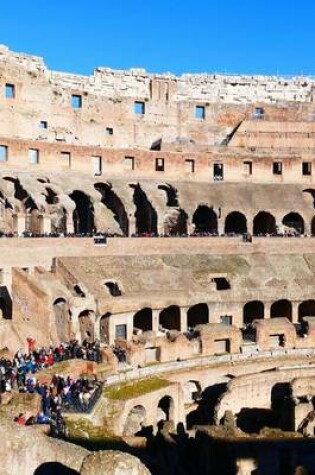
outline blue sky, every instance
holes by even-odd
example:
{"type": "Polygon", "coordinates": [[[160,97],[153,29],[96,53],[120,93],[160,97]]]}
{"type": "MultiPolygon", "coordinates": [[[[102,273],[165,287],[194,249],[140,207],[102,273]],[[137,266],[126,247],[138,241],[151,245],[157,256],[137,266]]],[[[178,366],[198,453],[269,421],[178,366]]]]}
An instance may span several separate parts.
{"type": "Polygon", "coordinates": [[[315,0],[298,1],[294,0],[197,0],[193,1],[183,0],[71,0],[16,0],[12,2],[1,0],[1,14],[0,43],[6,44],[10,49],[43,56],[50,69],[89,74],[99,65],[122,69],[133,67],[141,67],[153,72],[213,72],[292,75],[315,74],[315,31],[314,24],[315,0]]]}

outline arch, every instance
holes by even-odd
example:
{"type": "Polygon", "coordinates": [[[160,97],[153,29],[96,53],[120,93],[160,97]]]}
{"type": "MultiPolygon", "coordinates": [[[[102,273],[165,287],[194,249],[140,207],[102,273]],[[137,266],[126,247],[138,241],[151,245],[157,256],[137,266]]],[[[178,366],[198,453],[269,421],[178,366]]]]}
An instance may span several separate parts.
{"type": "Polygon", "coordinates": [[[198,325],[201,324],[205,324],[209,323],[209,309],[207,304],[205,303],[199,303],[189,308],[188,312],[187,313],[187,323],[188,327],[193,328],[198,325]]]}
{"type": "Polygon", "coordinates": [[[281,317],[285,317],[292,321],[292,305],[290,301],[286,299],[282,299],[275,302],[271,305],[270,312],[270,317],[273,318],[281,317]]]}
{"type": "Polygon", "coordinates": [[[86,194],[81,191],[75,189],[69,196],[75,203],[76,206],[73,212],[73,218],[74,232],[77,234],[88,234],[94,232],[94,208],[92,203],[90,199],[86,194]]]}
{"type": "Polygon", "coordinates": [[[58,339],[61,342],[69,340],[69,311],[67,303],[65,299],[61,297],[56,299],[53,303],[53,308],[55,319],[56,330],[58,339]]]}
{"type": "Polygon", "coordinates": [[[200,233],[206,233],[217,234],[218,226],[216,213],[206,205],[199,205],[193,216],[192,222],[195,226],[195,233],[199,234],[200,233]]]}
{"type": "Polygon", "coordinates": [[[187,221],[188,215],[184,210],[180,209],[173,208],[165,217],[164,224],[164,233],[172,236],[176,235],[180,235],[187,234],[187,221]]]}
{"type": "Polygon", "coordinates": [[[256,300],[254,301],[247,302],[244,306],[243,311],[243,324],[246,325],[250,324],[256,319],[263,319],[264,317],[264,303],[256,300]]]}
{"type": "Polygon", "coordinates": [[[128,236],[129,230],[129,225],[127,213],[125,208],[121,200],[117,194],[112,190],[112,185],[108,183],[95,183],[94,187],[102,196],[101,202],[110,210],[112,211],[114,218],[119,225],[121,230],[125,236],[128,236]]]}
{"type": "Polygon", "coordinates": [[[292,231],[295,233],[300,234],[304,234],[304,221],[300,214],[295,212],[288,213],[290,214],[285,215],[282,221],[282,225],[286,227],[288,231],[292,231]]]}
{"type": "Polygon", "coordinates": [[[123,435],[126,436],[133,436],[142,431],[146,418],[146,411],[145,407],[141,405],[137,405],[132,408],[129,412],[123,428],[123,435]]]}
{"type": "Polygon", "coordinates": [[[275,234],[277,233],[276,222],[275,217],[270,213],[265,211],[261,211],[254,217],[253,224],[253,234],[257,236],[258,235],[275,234]]]}
{"type": "Polygon", "coordinates": [[[111,296],[116,297],[120,297],[122,294],[121,290],[118,283],[113,281],[107,281],[103,283],[107,288],[111,296]]]}
{"type": "Polygon", "coordinates": [[[159,319],[159,323],[162,328],[170,330],[176,330],[180,331],[181,329],[180,314],[180,309],[177,305],[173,305],[164,309],[160,312],[159,319]]]}
{"type": "Polygon", "coordinates": [[[315,316],[315,300],[311,299],[300,303],[300,304],[298,308],[298,321],[301,322],[302,322],[303,317],[311,316],[315,316]]]}
{"type": "Polygon", "coordinates": [[[143,331],[152,331],[152,309],[150,308],[143,308],[134,314],[133,321],[133,327],[139,329],[143,331]]]}
{"type": "Polygon", "coordinates": [[[236,211],[234,211],[227,215],[226,219],[225,220],[225,230],[224,230],[226,234],[243,234],[247,233],[247,222],[246,218],[244,214],[236,211]]]}
{"type": "Polygon", "coordinates": [[[100,339],[101,343],[109,344],[109,319],[111,315],[112,314],[108,312],[102,316],[100,320],[100,339]]]}
{"type": "Polygon", "coordinates": [[[81,336],[82,341],[86,340],[90,342],[94,342],[94,331],[95,315],[94,311],[90,310],[85,310],[80,313],[78,317],[79,321],[81,336]]]}
{"type": "Polygon", "coordinates": [[[129,185],[134,189],[133,200],[136,207],[135,217],[136,231],[137,235],[146,234],[157,234],[157,213],[156,211],[148,199],[146,194],[141,188],[139,184],[135,185],[129,185]]]}
{"type": "Polygon", "coordinates": [[[158,185],[158,189],[165,191],[167,199],[167,201],[166,205],[169,207],[177,207],[179,206],[177,194],[177,189],[172,186],[168,184],[160,184],[162,185],[158,185]]]}
{"type": "Polygon", "coordinates": [[[172,397],[167,395],[166,395],[160,399],[158,403],[157,410],[157,422],[174,420],[174,401],[172,397]]]}

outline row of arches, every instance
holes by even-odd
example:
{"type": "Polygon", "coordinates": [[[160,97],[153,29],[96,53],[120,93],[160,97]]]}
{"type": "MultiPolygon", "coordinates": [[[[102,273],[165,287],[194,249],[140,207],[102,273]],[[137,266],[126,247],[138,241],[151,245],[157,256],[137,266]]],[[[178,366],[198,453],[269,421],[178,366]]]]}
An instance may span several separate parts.
{"type": "MultiPolygon", "coordinates": [[[[142,405],[135,405],[129,412],[123,427],[123,435],[127,436],[142,435],[144,434],[145,428],[149,425],[147,419],[147,412],[146,408],[142,405]]],[[[165,394],[158,402],[156,408],[156,415],[154,418],[158,426],[162,421],[167,421],[174,420],[175,405],[173,397],[165,394]]],[[[150,412],[152,412],[152,408],[150,408],[150,412]]]]}
{"type": "MultiPolygon", "coordinates": [[[[180,207],[177,189],[168,184],[156,186],[159,190],[165,193],[165,214],[158,225],[159,218],[158,213],[148,195],[139,183],[128,185],[132,192],[131,196],[134,209],[131,214],[110,183],[99,182],[94,184],[94,189],[101,195],[99,200],[78,189],[72,191],[68,196],[61,198],[53,188],[53,185],[38,179],[43,185],[43,192],[33,197],[27,192],[17,178],[4,177],[4,180],[11,182],[13,187],[13,199],[21,204],[17,207],[25,212],[25,230],[41,234],[45,229],[43,222],[43,214],[51,215],[51,232],[62,233],[73,232],[77,234],[89,234],[103,229],[96,229],[103,226],[97,222],[95,205],[100,202],[110,211],[120,233],[127,236],[134,232],[139,235],[164,233],[169,235],[186,234],[193,231],[197,234],[218,234],[218,222],[221,218],[221,207],[216,212],[212,207],[201,203],[192,214],[190,224],[188,214],[180,207]]],[[[249,225],[248,219],[243,212],[235,210],[228,214],[224,219],[224,227],[219,231],[228,234],[242,234],[253,231],[254,235],[277,234],[277,225],[281,224],[285,231],[303,234],[305,230],[305,223],[303,217],[297,212],[292,211],[284,216],[279,224],[269,211],[260,211],[249,225]]],[[[12,203],[1,194],[3,207],[11,216],[11,227],[16,228],[13,217],[16,212],[12,203]]],[[[315,235],[315,216],[311,224],[311,232],[315,235]]]]}
{"type": "MultiPolygon", "coordinates": [[[[176,305],[172,305],[160,311],[158,324],[161,329],[182,331],[181,324],[181,312],[180,307],[176,305]]],[[[187,326],[193,328],[197,325],[209,323],[209,310],[208,305],[204,303],[200,303],[189,308],[187,312],[187,326]]],[[[140,310],[134,314],[133,321],[133,328],[145,331],[153,331],[153,313],[152,309],[147,307],[140,310]]]]}
{"type": "MultiPolygon", "coordinates": [[[[257,301],[251,301],[246,303],[243,309],[243,322],[245,325],[250,324],[256,319],[261,319],[265,318],[265,306],[263,302],[255,300],[257,301]]],[[[283,299],[275,302],[271,304],[270,311],[270,318],[285,317],[292,321],[292,304],[288,299],[283,299]]],[[[315,300],[310,299],[306,301],[301,302],[298,307],[298,322],[301,323],[303,318],[309,316],[315,316],[315,300]]]]}
{"type": "MultiPolygon", "coordinates": [[[[206,206],[199,206],[193,216],[193,223],[195,226],[195,233],[203,233],[218,234],[218,220],[217,215],[213,210],[206,206]]],[[[265,211],[261,211],[253,219],[253,235],[270,234],[277,234],[277,226],[275,217],[270,213],[265,211]]],[[[244,234],[248,232],[248,225],[246,216],[242,213],[237,211],[233,211],[227,215],[225,219],[224,230],[224,234],[244,234]]],[[[303,234],[305,229],[304,221],[301,215],[295,212],[291,212],[284,216],[282,220],[282,224],[288,231],[291,230],[296,233],[303,234]]],[[[312,222],[312,233],[315,234],[315,216],[312,222]]]]}

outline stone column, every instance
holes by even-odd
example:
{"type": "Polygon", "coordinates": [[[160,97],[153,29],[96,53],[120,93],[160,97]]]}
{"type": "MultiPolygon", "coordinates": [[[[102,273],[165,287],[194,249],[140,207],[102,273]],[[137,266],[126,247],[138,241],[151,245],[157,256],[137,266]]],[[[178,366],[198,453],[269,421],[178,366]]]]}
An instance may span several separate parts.
{"type": "Polygon", "coordinates": [[[158,309],[153,309],[152,312],[152,331],[157,333],[159,329],[159,318],[160,310],[158,309]]]}
{"type": "Polygon", "coordinates": [[[44,234],[48,234],[51,233],[51,220],[49,215],[44,215],[43,218],[43,230],[42,230],[44,234]]]}
{"type": "Polygon", "coordinates": [[[188,326],[187,325],[187,315],[188,307],[180,307],[180,330],[182,333],[187,331],[188,326]]]}
{"type": "Polygon", "coordinates": [[[292,323],[298,323],[298,311],[299,303],[297,302],[291,302],[292,304],[292,323]]]}
{"type": "Polygon", "coordinates": [[[128,230],[129,229],[128,233],[129,237],[136,233],[136,221],[134,216],[129,216],[129,226],[128,230]]]}
{"type": "Polygon", "coordinates": [[[224,234],[225,221],[225,217],[221,216],[222,217],[218,218],[218,235],[224,234]]]}

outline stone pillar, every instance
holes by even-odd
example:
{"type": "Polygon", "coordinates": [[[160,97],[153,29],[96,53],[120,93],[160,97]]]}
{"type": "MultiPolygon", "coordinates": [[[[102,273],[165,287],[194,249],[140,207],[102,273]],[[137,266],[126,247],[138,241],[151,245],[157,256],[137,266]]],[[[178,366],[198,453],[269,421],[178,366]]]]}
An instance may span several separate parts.
{"type": "Polygon", "coordinates": [[[187,220],[187,231],[189,235],[192,235],[194,233],[195,229],[195,224],[193,223],[189,220],[187,220]]]}
{"type": "Polygon", "coordinates": [[[311,235],[311,222],[310,222],[306,220],[304,220],[304,234],[309,235],[311,235]]]}
{"type": "Polygon", "coordinates": [[[218,218],[218,235],[224,234],[225,221],[225,217],[221,216],[222,217],[218,218]]]}
{"type": "Polygon", "coordinates": [[[72,217],[72,213],[71,211],[71,216],[67,215],[67,222],[66,226],[67,230],[67,233],[74,233],[74,226],[72,217]]]}
{"type": "Polygon", "coordinates": [[[136,233],[136,221],[134,216],[130,216],[129,214],[129,231],[128,233],[129,237],[136,233]]]}
{"type": "Polygon", "coordinates": [[[266,319],[270,318],[270,310],[272,303],[268,302],[264,304],[264,319],[266,319]]]}
{"type": "Polygon", "coordinates": [[[247,232],[251,235],[253,235],[254,225],[253,220],[253,216],[247,216],[247,232]]]}
{"type": "Polygon", "coordinates": [[[180,330],[182,333],[187,331],[187,314],[188,308],[186,307],[180,307],[180,330]]]}
{"type": "Polygon", "coordinates": [[[164,217],[159,215],[158,216],[157,231],[158,235],[164,234],[165,229],[164,226],[164,217]]]}
{"type": "Polygon", "coordinates": [[[51,220],[49,215],[44,215],[43,218],[43,232],[44,234],[48,234],[51,233],[51,220]]]}
{"type": "Polygon", "coordinates": [[[292,304],[292,323],[298,323],[298,311],[299,303],[297,302],[291,302],[292,304]]]}
{"type": "Polygon", "coordinates": [[[16,217],[16,222],[17,228],[16,226],[16,231],[19,236],[23,235],[22,234],[25,230],[25,215],[23,214],[18,214],[16,217]]]}
{"type": "Polygon", "coordinates": [[[158,309],[153,309],[152,312],[152,331],[157,333],[159,329],[159,318],[160,310],[158,309]]]}

